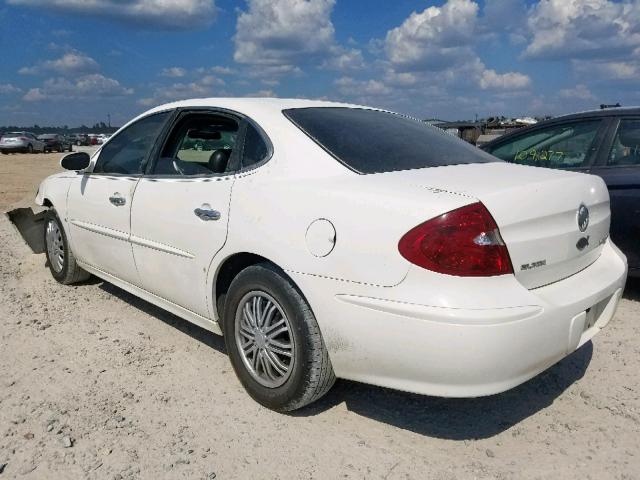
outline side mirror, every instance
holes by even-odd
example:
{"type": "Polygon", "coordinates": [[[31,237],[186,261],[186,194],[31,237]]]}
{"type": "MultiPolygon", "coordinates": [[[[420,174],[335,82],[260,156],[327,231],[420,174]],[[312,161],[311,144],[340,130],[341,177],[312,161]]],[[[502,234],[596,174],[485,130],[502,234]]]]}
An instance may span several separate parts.
{"type": "Polygon", "coordinates": [[[77,171],[86,169],[90,164],[90,157],[88,153],[84,152],[74,152],[76,153],[71,153],[63,157],[60,161],[61,167],[67,170],[77,171]]]}

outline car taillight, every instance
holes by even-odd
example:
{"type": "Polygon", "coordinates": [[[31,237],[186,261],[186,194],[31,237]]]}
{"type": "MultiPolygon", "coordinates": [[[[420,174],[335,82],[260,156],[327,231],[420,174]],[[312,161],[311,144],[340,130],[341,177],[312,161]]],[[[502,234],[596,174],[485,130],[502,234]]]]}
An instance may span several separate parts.
{"type": "Polygon", "coordinates": [[[478,202],[446,213],[417,226],[404,235],[398,245],[399,253],[411,263],[435,272],[457,276],[493,276],[513,273],[513,269],[508,251],[501,237],[498,227],[490,213],[482,203],[478,202]]]}

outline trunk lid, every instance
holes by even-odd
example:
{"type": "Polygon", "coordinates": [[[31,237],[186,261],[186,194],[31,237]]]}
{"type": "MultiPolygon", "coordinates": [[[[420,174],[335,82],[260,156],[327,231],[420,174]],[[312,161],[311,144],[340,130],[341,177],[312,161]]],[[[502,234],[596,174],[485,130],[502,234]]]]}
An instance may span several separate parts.
{"type": "Polygon", "coordinates": [[[610,220],[609,197],[606,185],[600,177],[578,173],[497,162],[495,163],[458,165],[388,173],[383,174],[402,178],[406,183],[438,191],[445,191],[479,200],[486,206],[496,221],[509,251],[516,278],[527,288],[536,288],[564,279],[587,267],[597,259],[608,236],[610,220]],[[578,220],[584,223],[588,215],[588,224],[582,232],[578,220]]]}

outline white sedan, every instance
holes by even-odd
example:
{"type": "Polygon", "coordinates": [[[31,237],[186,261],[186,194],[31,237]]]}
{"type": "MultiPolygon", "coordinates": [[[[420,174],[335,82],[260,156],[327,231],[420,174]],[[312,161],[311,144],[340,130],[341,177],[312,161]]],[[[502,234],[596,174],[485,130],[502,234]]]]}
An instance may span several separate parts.
{"type": "Polygon", "coordinates": [[[47,258],[53,278],[65,284],[81,281],[93,274],[225,338],[228,354],[241,383],[256,401],[280,412],[299,408],[325,395],[337,377],[418,393],[448,397],[482,396],[507,390],[538,374],[591,339],[613,316],[626,282],[626,259],[608,238],[610,215],[607,187],[597,176],[507,164],[423,122],[386,111],[328,102],[269,99],[201,99],[165,105],[148,111],[122,128],[91,157],[79,151],[61,160],[67,171],[45,179],[38,190],[37,203],[50,208],[45,229],[47,258]]]}

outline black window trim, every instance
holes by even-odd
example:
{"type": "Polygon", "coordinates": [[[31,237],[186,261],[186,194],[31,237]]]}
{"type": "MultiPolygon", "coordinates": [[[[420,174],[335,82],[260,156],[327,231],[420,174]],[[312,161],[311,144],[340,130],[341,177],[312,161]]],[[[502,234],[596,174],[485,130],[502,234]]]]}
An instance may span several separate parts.
{"type": "MultiPolygon", "coordinates": [[[[589,162],[581,166],[575,167],[553,167],[553,169],[571,171],[573,170],[587,172],[592,168],[598,165],[600,159],[603,146],[609,127],[610,118],[601,116],[588,116],[570,119],[561,119],[540,125],[537,125],[530,129],[521,129],[527,131],[517,131],[499,139],[490,147],[494,150],[503,146],[507,143],[518,141],[525,136],[550,128],[556,128],[571,124],[594,122],[600,123],[592,144],[589,156],[589,162]]],[[[516,162],[504,160],[508,163],[517,164],[516,162]]],[[[492,152],[485,150],[492,155],[492,152]]]]}
{"type": "MultiPolygon", "coordinates": [[[[95,160],[90,167],[91,170],[78,171],[78,173],[84,176],[98,176],[107,177],[130,178],[140,178],[144,175],[144,171],[149,160],[155,153],[158,142],[156,141],[150,151],[140,164],[139,173],[130,174],[116,173],[94,172],[93,170],[97,163],[102,152],[102,149],[106,143],[99,148],[95,153],[95,160]]],[[[165,110],[155,111],[130,123],[120,130],[109,139],[110,142],[111,140],[138,123],[155,115],[166,113],[170,113],[170,114],[164,124],[158,139],[162,138],[166,131],[167,126],[171,121],[174,114],[173,109],[170,108],[165,110]]]]}
{"type": "Polygon", "coordinates": [[[159,179],[188,180],[226,177],[246,172],[262,166],[272,158],[274,151],[272,142],[263,129],[254,121],[245,115],[233,110],[218,107],[198,106],[176,108],[174,114],[167,124],[147,161],[144,165],[142,177],[146,179],[159,179]],[[157,163],[159,156],[164,149],[174,128],[180,120],[190,114],[208,114],[221,116],[232,119],[238,122],[238,135],[236,141],[236,146],[233,150],[230,162],[236,162],[234,169],[223,173],[197,174],[191,175],[163,174],[153,174],[153,169],[157,163]],[[245,168],[242,164],[244,149],[244,144],[247,122],[255,127],[267,146],[268,153],[262,161],[245,168]]]}

